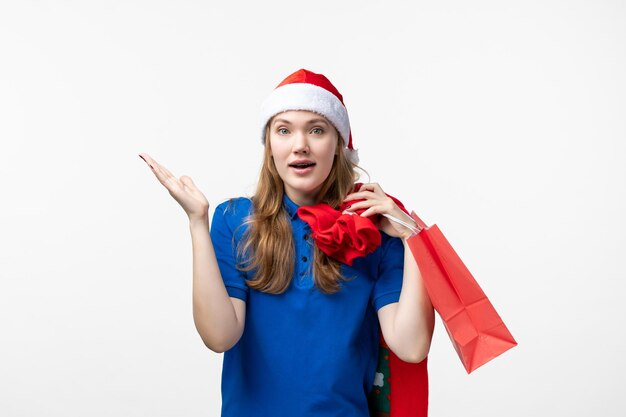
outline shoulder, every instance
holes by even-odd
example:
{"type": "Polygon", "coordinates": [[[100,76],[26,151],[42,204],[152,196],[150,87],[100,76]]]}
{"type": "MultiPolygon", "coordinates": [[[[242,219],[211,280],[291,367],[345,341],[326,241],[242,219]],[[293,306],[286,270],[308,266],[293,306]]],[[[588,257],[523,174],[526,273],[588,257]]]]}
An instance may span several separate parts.
{"type": "Polygon", "coordinates": [[[213,216],[213,224],[224,223],[232,230],[236,227],[242,224],[251,213],[252,211],[252,201],[246,197],[233,197],[219,203],[216,207],[213,216]]]}
{"type": "Polygon", "coordinates": [[[398,262],[403,263],[404,257],[404,245],[401,238],[390,236],[383,232],[381,232],[381,244],[378,249],[378,254],[379,268],[383,267],[388,267],[398,262]]]}
{"type": "Polygon", "coordinates": [[[224,214],[224,216],[248,215],[250,213],[252,205],[252,201],[247,197],[233,197],[225,200],[220,203],[216,206],[215,213],[219,212],[224,214]]]}
{"type": "Polygon", "coordinates": [[[379,246],[375,250],[364,257],[356,258],[354,262],[354,267],[356,268],[368,270],[377,279],[381,272],[399,263],[403,264],[404,256],[404,246],[400,238],[390,236],[381,231],[381,241],[379,246]]]}
{"type": "Polygon", "coordinates": [[[381,238],[380,245],[369,255],[374,259],[379,262],[387,256],[389,252],[403,252],[404,246],[400,238],[391,236],[379,230],[381,238]]]}

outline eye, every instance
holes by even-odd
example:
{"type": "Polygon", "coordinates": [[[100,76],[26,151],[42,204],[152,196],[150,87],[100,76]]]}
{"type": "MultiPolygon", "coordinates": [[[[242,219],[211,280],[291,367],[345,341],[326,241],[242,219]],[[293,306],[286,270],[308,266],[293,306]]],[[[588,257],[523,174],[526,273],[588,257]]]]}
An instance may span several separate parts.
{"type": "Polygon", "coordinates": [[[316,127],[317,128],[313,128],[312,131],[317,131],[320,133],[318,134],[323,134],[323,132],[324,132],[322,128],[316,127]]]}
{"type": "Polygon", "coordinates": [[[285,134],[288,132],[288,129],[284,128],[280,128],[276,131],[280,134],[285,134]],[[283,132],[284,130],[284,133],[283,132]]]}

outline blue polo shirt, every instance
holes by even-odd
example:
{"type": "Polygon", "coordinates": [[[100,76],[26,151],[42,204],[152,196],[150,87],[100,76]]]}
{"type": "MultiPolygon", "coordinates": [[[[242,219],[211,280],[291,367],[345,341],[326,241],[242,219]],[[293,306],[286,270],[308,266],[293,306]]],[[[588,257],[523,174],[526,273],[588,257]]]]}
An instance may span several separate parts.
{"type": "Polygon", "coordinates": [[[284,294],[276,295],[250,289],[244,282],[253,276],[237,270],[235,266],[236,246],[248,225],[242,225],[244,218],[252,213],[252,201],[243,197],[234,198],[217,205],[213,216],[210,233],[224,284],[229,295],[246,301],[246,316],[244,332],[240,340],[224,354],[221,385],[222,401],[222,417],[369,417],[367,397],[373,385],[378,358],[379,340],[377,310],[385,305],[399,300],[403,276],[404,248],[401,240],[381,232],[382,244],[368,256],[355,259],[352,266],[341,264],[341,274],[356,279],[340,282],[342,288],[338,293],[327,295],[315,288],[309,266],[313,257],[313,242],[310,236],[311,228],[295,214],[298,206],[284,194],[283,205],[291,220],[296,259],[292,281],[284,294]]]}

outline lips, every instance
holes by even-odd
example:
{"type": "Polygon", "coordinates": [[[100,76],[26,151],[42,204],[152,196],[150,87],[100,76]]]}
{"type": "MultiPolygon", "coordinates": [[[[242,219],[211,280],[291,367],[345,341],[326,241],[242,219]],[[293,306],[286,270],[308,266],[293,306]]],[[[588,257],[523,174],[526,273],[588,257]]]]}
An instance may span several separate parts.
{"type": "Polygon", "coordinates": [[[313,166],[316,164],[312,161],[308,160],[297,160],[289,164],[289,166],[292,167],[299,169],[305,169],[313,166]]]}
{"type": "Polygon", "coordinates": [[[316,164],[312,161],[308,160],[296,160],[289,164],[289,166],[295,174],[300,175],[306,175],[313,171],[316,164]]]}

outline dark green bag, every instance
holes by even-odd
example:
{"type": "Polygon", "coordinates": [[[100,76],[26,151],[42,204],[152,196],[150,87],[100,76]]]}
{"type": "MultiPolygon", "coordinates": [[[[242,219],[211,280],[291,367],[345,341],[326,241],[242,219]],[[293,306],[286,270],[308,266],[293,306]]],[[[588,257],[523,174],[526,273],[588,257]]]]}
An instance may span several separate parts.
{"type": "Polygon", "coordinates": [[[381,335],[381,344],[379,347],[379,357],[373,386],[368,398],[370,417],[390,417],[390,402],[389,367],[389,349],[384,342],[381,335]]]}

